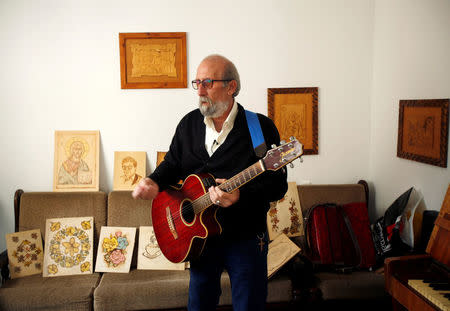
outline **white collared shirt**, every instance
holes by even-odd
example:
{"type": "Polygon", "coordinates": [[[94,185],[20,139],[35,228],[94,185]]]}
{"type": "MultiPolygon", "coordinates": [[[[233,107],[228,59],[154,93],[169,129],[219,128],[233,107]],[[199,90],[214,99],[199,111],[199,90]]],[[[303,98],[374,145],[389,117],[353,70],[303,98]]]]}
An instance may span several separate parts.
{"type": "Polygon", "coordinates": [[[224,123],[220,132],[217,132],[215,128],[214,123],[211,117],[204,117],[204,122],[206,126],[205,137],[205,147],[210,157],[225,140],[228,135],[233,128],[235,119],[237,115],[238,109],[236,101],[233,100],[233,106],[227,118],[224,123]]]}

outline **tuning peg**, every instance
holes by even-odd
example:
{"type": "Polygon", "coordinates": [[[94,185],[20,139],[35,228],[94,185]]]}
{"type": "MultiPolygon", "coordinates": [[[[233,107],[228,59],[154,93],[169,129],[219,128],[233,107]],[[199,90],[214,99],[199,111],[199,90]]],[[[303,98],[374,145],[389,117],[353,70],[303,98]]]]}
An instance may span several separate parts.
{"type": "Polygon", "coordinates": [[[290,139],[290,141],[294,141],[296,138],[293,136],[291,136],[290,139]]]}
{"type": "Polygon", "coordinates": [[[292,168],[294,168],[294,165],[291,161],[290,166],[292,168]]]}
{"type": "Polygon", "coordinates": [[[281,140],[280,143],[281,144],[285,144],[287,142],[285,140],[281,140]]]}
{"type": "Polygon", "coordinates": [[[273,145],[272,143],[271,148],[276,148],[277,147],[274,143],[273,145]]]}
{"type": "Polygon", "coordinates": [[[302,162],[303,164],[303,158],[301,157],[299,159],[301,164],[302,162]]]}

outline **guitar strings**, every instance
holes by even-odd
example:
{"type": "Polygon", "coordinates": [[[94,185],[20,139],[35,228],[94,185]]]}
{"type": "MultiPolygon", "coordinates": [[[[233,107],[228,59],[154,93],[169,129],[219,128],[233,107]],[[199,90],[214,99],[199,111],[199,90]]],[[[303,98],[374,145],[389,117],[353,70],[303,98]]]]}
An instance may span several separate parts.
{"type": "MultiPolygon", "coordinates": [[[[210,200],[209,193],[210,192],[206,192],[206,193],[202,195],[196,199],[186,204],[182,205],[179,211],[175,211],[172,215],[172,220],[177,220],[181,218],[183,213],[191,209],[194,209],[194,216],[199,215],[195,211],[194,205],[198,203],[201,200],[206,200],[206,206],[203,207],[200,212],[204,210],[210,206],[214,203],[210,200]]],[[[243,171],[242,173],[234,176],[219,186],[222,190],[226,190],[227,186],[238,179],[240,180],[240,175],[245,173],[245,172],[249,173],[250,179],[240,184],[242,185],[246,183],[250,180],[254,178],[263,172],[263,169],[260,173],[256,169],[257,174],[252,177],[250,169],[256,168],[256,163],[243,171]],[[225,186],[224,189],[220,186],[225,186]]],[[[168,202],[168,200],[164,200],[162,205],[168,202]]],[[[165,223],[162,221],[157,224],[165,223]]],[[[151,224],[155,225],[154,223],[151,224]]],[[[244,177],[245,179],[245,174],[244,177]]]]}

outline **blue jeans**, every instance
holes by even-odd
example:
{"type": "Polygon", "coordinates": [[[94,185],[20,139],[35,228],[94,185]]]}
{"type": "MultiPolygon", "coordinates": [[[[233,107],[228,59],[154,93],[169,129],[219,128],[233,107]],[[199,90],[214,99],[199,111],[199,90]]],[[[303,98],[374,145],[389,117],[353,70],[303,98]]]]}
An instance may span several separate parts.
{"type": "Polygon", "coordinates": [[[267,294],[267,253],[268,249],[267,234],[261,235],[255,237],[243,240],[226,240],[221,237],[215,237],[208,241],[202,254],[198,259],[191,261],[190,266],[190,278],[188,311],[212,311],[216,309],[221,293],[220,280],[221,274],[225,268],[230,277],[232,292],[232,302],[234,311],[254,311],[265,310],[265,305],[267,294]],[[264,245],[262,247],[260,236],[264,245]]]}

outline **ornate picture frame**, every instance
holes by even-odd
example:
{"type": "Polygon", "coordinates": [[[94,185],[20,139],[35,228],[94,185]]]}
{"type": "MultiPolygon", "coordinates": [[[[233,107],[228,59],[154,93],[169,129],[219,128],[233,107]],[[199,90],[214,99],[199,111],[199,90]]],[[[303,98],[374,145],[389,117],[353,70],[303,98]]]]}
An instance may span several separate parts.
{"type": "Polygon", "coordinates": [[[424,163],[441,167],[447,167],[448,141],[449,111],[449,99],[419,99],[417,100],[400,100],[399,105],[399,122],[398,131],[397,154],[398,157],[424,163]]]}
{"type": "Polygon", "coordinates": [[[168,88],[187,88],[186,36],[186,32],[172,32],[168,33],[119,33],[120,55],[121,81],[121,89],[127,89],[168,88]]]}
{"type": "Polygon", "coordinates": [[[303,145],[304,149],[304,155],[309,155],[318,154],[318,87],[309,87],[305,88],[268,88],[268,116],[273,120],[279,131],[281,140],[289,141],[290,136],[296,137],[303,145]]]}

